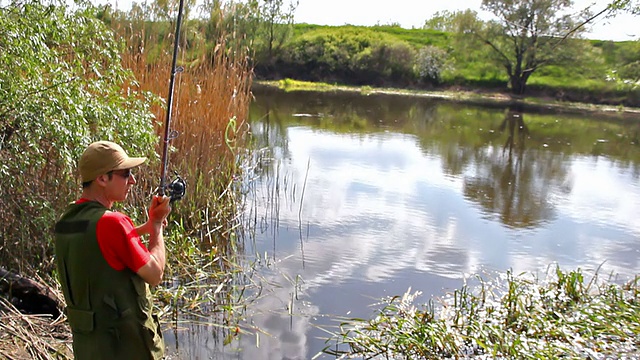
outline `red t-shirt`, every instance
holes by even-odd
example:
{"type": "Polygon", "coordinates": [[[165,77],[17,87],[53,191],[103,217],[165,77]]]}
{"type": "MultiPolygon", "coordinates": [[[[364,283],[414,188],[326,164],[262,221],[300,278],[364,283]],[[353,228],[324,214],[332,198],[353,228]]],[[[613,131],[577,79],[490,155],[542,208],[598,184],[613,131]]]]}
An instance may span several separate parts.
{"type": "MultiPolygon", "coordinates": [[[[106,211],[102,217],[97,222],[96,234],[97,240],[103,256],[109,265],[114,269],[119,271],[128,268],[137,273],[140,268],[148,262],[150,258],[150,254],[147,248],[142,242],[131,219],[127,216],[117,211],[106,211]]],[[[88,201],[87,199],[80,199],[75,203],[79,204],[88,201]]]]}

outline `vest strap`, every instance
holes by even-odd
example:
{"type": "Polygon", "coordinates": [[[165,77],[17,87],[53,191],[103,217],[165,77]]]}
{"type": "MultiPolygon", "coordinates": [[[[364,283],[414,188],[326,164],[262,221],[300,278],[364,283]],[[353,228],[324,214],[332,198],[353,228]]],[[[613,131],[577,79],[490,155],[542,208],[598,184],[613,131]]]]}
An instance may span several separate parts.
{"type": "Polygon", "coordinates": [[[61,234],[65,234],[84,233],[87,229],[89,224],[89,220],[81,220],[77,221],[61,221],[55,224],[55,232],[61,234]]]}

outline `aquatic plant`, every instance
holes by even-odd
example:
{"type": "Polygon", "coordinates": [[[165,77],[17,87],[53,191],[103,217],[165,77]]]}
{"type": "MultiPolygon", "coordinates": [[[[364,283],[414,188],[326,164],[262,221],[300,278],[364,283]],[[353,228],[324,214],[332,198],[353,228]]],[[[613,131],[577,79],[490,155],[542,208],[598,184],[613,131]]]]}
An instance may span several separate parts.
{"type": "Polygon", "coordinates": [[[438,301],[431,300],[421,307],[414,302],[421,293],[408,290],[404,295],[384,299],[382,307],[373,319],[347,319],[340,326],[340,331],[330,340],[336,343],[328,346],[324,351],[342,358],[356,357],[397,359],[500,358],[541,359],[564,357],[601,359],[608,358],[635,358],[640,356],[640,317],[639,276],[623,284],[607,279],[602,281],[596,273],[588,282],[580,269],[565,272],[556,266],[543,281],[527,273],[515,275],[510,271],[489,281],[476,276],[477,285],[466,284],[438,301]]]}

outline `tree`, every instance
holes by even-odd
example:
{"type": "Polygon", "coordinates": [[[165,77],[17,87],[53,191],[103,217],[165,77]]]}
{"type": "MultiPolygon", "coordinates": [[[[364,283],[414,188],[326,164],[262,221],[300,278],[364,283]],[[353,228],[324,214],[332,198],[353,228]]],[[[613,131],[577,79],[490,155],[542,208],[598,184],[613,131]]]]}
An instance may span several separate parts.
{"type": "Polygon", "coordinates": [[[494,60],[505,69],[511,90],[514,94],[521,95],[525,93],[526,85],[531,75],[541,67],[561,63],[571,58],[578,53],[574,46],[580,47],[580,43],[572,40],[585,30],[584,26],[598,16],[604,13],[608,8],[593,16],[588,8],[574,14],[569,13],[573,4],[571,0],[482,0],[482,9],[491,12],[499,19],[481,23],[479,28],[474,29],[473,34],[483,43],[489,46],[492,50],[494,60]]]}
{"type": "Polygon", "coordinates": [[[436,12],[430,19],[426,20],[423,28],[447,32],[454,34],[463,34],[469,32],[475,28],[475,23],[480,22],[477,16],[477,12],[470,9],[465,9],[467,10],[451,12],[446,10],[436,12]]]}
{"type": "Polygon", "coordinates": [[[420,79],[420,80],[437,85],[441,82],[442,73],[447,67],[448,56],[446,51],[435,46],[427,46],[419,49],[416,59],[416,71],[420,79]]]}
{"type": "Polygon", "coordinates": [[[259,22],[260,26],[258,35],[259,45],[262,45],[259,49],[258,56],[264,59],[270,66],[274,57],[274,52],[280,49],[284,43],[292,33],[292,27],[294,20],[294,13],[298,3],[297,1],[289,3],[288,9],[285,9],[284,0],[263,0],[259,2],[259,13],[260,17],[259,22]]]}
{"type": "Polygon", "coordinates": [[[425,21],[423,28],[445,32],[453,32],[452,20],[455,14],[447,10],[442,11],[438,11],[430,18],[425,21]]]}
{"type": "Polygon", "coordinates": [[[217,41],[224,33],[228,44],[237,44],[251,49],[255,55],[254,59],[256,63],[260,63],[266,66],[272,65],[274,57],[293,32],[294,13],[298,3],[297,0],[216,0],[205,0],[201,11],[209,17],[206,26],[206,37],[208,41],[217,41]]]}
{"type": "MultiPolygon", "coordinates": [[[[152,15],[152,19],[156,21],[167,21],[172,22],[172,28],[177,18],[177,16],[179,9],[179,4],[180,0],[154,0],[149,3],[143,3],[142,7],[148,6],[152,15]]],[[[196,0],[184,0],[183,15],[185,19],[188,19],[190,14],[191,10],[195,8],[196,0]]],[[[135,2],[133,6],[137,5],[135,2]]]]}

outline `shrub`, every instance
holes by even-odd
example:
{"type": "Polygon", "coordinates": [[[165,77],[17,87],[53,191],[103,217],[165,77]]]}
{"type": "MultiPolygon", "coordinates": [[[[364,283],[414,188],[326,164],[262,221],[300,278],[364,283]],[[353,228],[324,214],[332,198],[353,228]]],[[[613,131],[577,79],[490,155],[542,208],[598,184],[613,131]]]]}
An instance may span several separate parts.
{"type": "Polygon", "coordinates": [[[446,51],[434,46],[426,46],[419,50],[416,60],[416,70],[419,80],[437,85],[442,81],[442,75],[443,71],[447,70],[447,55],[446,51]]]}
{"type": "Polygon", "coordinates": [[[386,82],[394,83],[411,80],[414,55],[414,51],[409,44],[390,35],[360,28],[349,27],[339,28],[321,28],[309,31],[297,37],[285,46],[279,71],[289,77],[294,77],[317,81],[327,81],[337,77],[348,83],[379,85],[386,82]]]}
{"type": "Polygon", "coordinates": [[[47,5],[35,0],[13,2],[0,9],[0,123],[0,174],[3,185],[0,189],[0,216],[3,220],[0,229],[0,258],[4,266],[20,271],[28,270],[33,266],[51,270],[50,256],[53,225],[57,214],[77,195],[79,188],[75,172],[76,162],[86,145],[98,139],[106,139],[119,142],[132,153],[152,155],[154,138],[152,118],[149,108],[153,96],[135,91],[128,86],[136,81],[120,63],[121,44],[115,40],[112,32],[100,21],[96,19],[96,9],[90,6],[73,11],[64,5],[47,5]]]}

